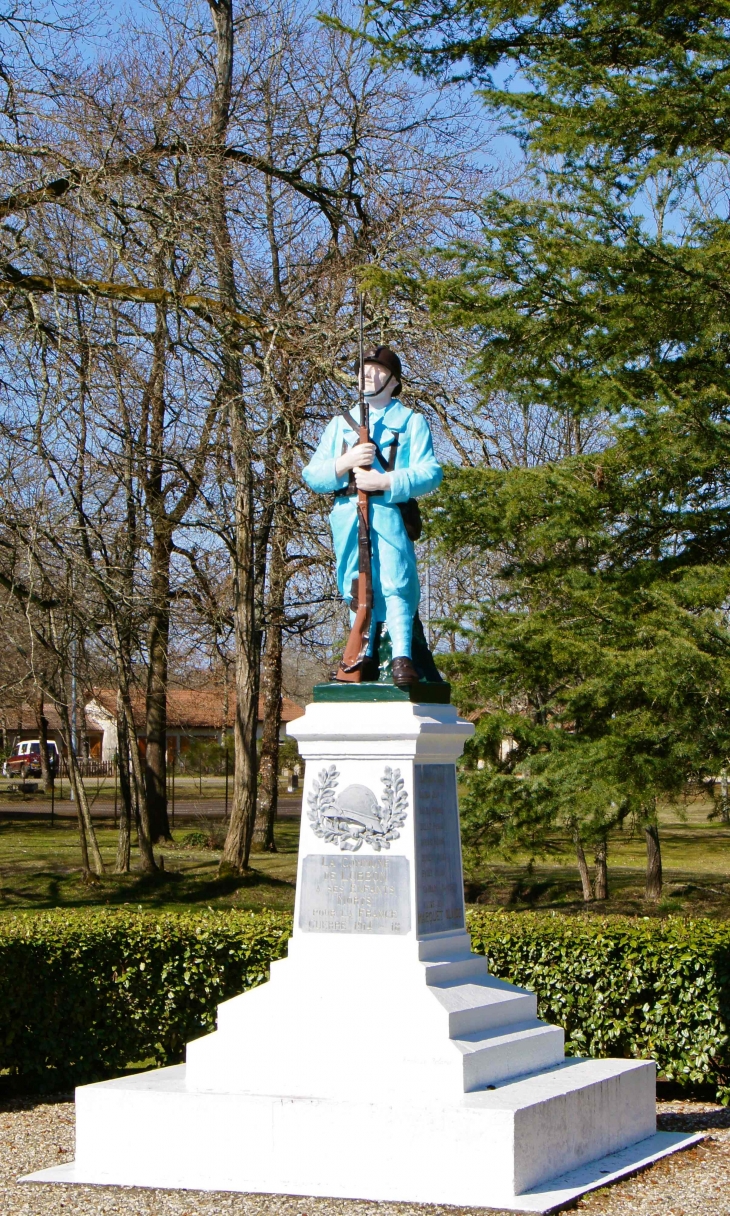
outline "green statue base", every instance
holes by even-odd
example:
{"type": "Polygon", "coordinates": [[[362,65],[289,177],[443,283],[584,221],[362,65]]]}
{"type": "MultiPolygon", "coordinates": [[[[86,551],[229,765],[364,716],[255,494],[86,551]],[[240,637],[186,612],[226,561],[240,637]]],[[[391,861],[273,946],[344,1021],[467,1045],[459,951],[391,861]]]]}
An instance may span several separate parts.
{"type": "Polygon", "coordinates": [[[378,682],[345,683],[331,682],[314,686],[313,693],[314,702],[364,703],[401,701],[424,704],[450,704],[451,685],[442,680],[434,683],[425,681],[402,688],[398,687],[391,683],[378,682]]]}

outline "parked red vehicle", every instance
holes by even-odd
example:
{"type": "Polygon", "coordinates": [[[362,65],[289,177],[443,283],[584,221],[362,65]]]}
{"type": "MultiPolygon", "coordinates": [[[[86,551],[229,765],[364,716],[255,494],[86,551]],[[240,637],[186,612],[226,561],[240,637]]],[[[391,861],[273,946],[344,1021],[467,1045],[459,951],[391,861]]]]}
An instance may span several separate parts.
{"type": "MultiPolygon", "coordinates": [[[[22,779],[41,776],[40,740],[24,740],[16,743],[11,755],[5,762],[2,769],[4,776],[12,778],[17,776],[22,779]]],[[[58,768],[58,752],[55,742],[49,740],[48,748],[51,770],[54,774],[58,768]]]]}

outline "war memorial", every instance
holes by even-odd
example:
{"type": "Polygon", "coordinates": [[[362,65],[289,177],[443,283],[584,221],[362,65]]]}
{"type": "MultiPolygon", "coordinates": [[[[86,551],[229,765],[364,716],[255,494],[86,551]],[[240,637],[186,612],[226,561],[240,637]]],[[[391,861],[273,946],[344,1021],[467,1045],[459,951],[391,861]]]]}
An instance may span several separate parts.
{"type": "Polygon", "coordinates": [[[216,1032],[188,1044],[185,1064],[77,1089],[76,1160],[31,1176],[31,1180],[337,1197],[547,1212],[700,1138],[655,1131],[655,1063],[635,1060],[565,1058],[563,1031],[538,1019],[535,994],[489,975],[488,959],[472,953],[465,924],[456,763],[474,727],[459,717],[429,652],[417,616],[419,590],[413,542],[418,530],[417,498],[439,484],[440,474],[426,421],[399,403],[400,363],[386,346],[362,352],[360,414],[335,417],[303,476],[312,490],[333,495],[332,524],[341,593],[351,608],[351,635],[331,683],[318,685],[304,716],[288,727],[306,764],[293,932],[286,959],[273,964],[270,981],[219,1006],[216,1032]]]}

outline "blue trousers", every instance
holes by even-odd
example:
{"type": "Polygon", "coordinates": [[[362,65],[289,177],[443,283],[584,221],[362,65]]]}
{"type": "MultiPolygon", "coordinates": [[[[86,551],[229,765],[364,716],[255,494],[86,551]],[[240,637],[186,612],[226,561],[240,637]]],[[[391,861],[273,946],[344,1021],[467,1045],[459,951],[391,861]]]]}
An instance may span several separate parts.
{"type": "MultiPolygon", "coordinates": [[[[393,658],[400,657],[411,657],[413,621],[413,614],[407,602],[398,596],[393,595],[385,598],[385,621],[391,641],[393,658]]],[[[369,652],[372,656],[375,638],[375,627],[378,622],[383,620],[382,615],[378,616],[374,609],[371,623],[369,652]]],[[[354,622],[355,613],[351,611],[350,616],[351,626],[354,622]]]]}
{"type": "MultiPolygon", "coordinates": [[[[385,621],[391,640],[393,657],[411,657],[413,620],[420,600],[420,591],[413,543],[407,536],[400,511],[395,504],[385,504],[374,498],[370,508],[373,603],[373,624],[385,621]]],[[[356,501],[354,497],[337,500],[330,517],[337,560],[338,587],[345,600],[349,603],[353,581],[358,575],[359,563],[356,501]]]]}

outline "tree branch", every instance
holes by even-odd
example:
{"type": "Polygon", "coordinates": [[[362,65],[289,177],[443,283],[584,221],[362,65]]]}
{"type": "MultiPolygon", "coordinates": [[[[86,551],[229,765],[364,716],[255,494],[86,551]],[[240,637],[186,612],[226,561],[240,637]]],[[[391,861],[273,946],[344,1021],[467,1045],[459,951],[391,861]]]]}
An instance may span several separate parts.
{"type": "Polygon", "coordinates": [[[161,287],[148,287],[97,280],[83,280],[71,277],[25,274],[9,264],[0,264],[0,293],[20,290],[35,294],[51,293],[59,295],[109,298],[116,300],[163,306],[167,308],[188,310],[207,319],[219,318],[240,329],[252,331],[258,336],[264,334],[276,338],[278,327],[264,322],[256,317],[225,306],[220,301],[193,293],[186,293],[179,296],[161,287]]]}
{"type": "MultiPolygon", "coordinates": [[[[43,147],[30,149],[0,141],[0,151],[21,152],[26,156],[53,157],[67,169],[67,175],[37,187],[13,193],[0,200],[0,220],[11,214],[49,202],[57,201],[70,191],[84,185],[99,186],[103,181],[129,174],[134,175],[140,173],[147,162],[174,155],[195,155],[196,150],[183,143],[157,146],[96,169],[81,169],[52,149],[43,147]]],[[[303,176],[300,168],[289,170],[279,168],[265,158],[251,154],[237,148],[230,147],[224,150],[224,158],[247,166],[285,183],[301,195],[318,204],[325,213],[339,214],[341,202],[352,202],[358,211],[362,204],[362,197],[351,189],[343,190],[308,181],[303,176]]]]}

